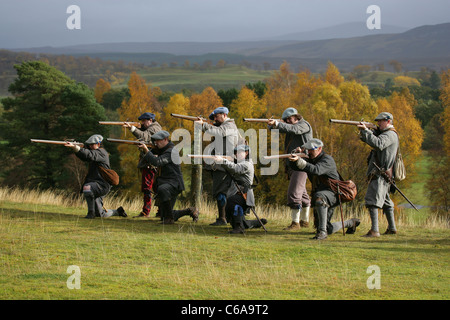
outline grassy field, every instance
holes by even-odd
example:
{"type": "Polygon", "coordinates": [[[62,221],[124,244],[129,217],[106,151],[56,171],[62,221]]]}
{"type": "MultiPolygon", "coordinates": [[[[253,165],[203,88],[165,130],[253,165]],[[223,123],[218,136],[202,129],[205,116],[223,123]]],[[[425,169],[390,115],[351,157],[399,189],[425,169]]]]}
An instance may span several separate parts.
{"type": "MultiPolygon", "coordinates": [[[[294,232],[283,231],[283,227],[289,224],[288,212],[283,208],[257,207],[260,217],[268,218],[267,234],[261,229],[249,230],[246,235],[228,235],[229,227],[213,227],[208,225],[214,220],[215,210],[213,205],[206,203],[200,208],[201,213],[199,222],[194,224],[189,217],[184,217],[174,225],[161,225],[157,218],[141,219],[115,217],[107,219],[86,220],[84,204],[80,199],[71,199],[68,195],[61,193],[0,189],[0,231],[2,235],[0,242],[0,300],[28,299],[69,300],[76,299],[227,300],[231,299],[250,300],[356,299],[361,300],[398,299],[446,299],[450,297],[449,277],[450,243],[448,226],[440,221],[429,219],[418,222],[405,213],[398,216],[399,234],[372,239],[362,238],[370,226],[367,215],[360,216],[362,222],[355,235],[334,234],[324,241],[311,240],[313,227],[294,232]],[[69,289],[67,282],[72,273],[66,270],[73,265],[80,268],[80,289],[69,289]],[[372,271],[373,265],[379,268],[380,289],[370,289],[372,271]]],[[[128,202],[111,196],[106,199],[105,206],[112,208],[122,204],[132,216],[139,211],[140,198],[128,202]]],[[[385,218],[380,216],[380,231],[386,228],[385,218]]]]}
{"type": "Polygon", "coordinates": [[[205,70],[201,71],[193,69],[179,68],[155,68],[148,72],[139,72],[139,75],[145,79],[147,83],[151,83],[154,86],[159,87],[164,91],[168,90],[175,91],[179,91],[182,89],[188,89],[200,92],[209,85],[216,90],[223,89],[237,88],[239,90],[244,84],[262,81],[271,75],[274,71],[257,71],[240,66],[228,66],[223,68],[213,68],[209,70],[205,70]]]}

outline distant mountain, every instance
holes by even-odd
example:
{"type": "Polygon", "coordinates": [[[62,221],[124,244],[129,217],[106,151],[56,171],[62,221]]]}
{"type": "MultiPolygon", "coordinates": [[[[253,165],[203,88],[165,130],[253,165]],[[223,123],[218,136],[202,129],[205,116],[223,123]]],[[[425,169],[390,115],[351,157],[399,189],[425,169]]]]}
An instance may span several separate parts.
{"type": "Polygon", "coordinates": [[[177,55],[200,55],[210,53],[234,53],[243,50],[271,48],[294,43],[297,41],[254,41],[248,42],[243,42],[140,42],[118,43],[108,43],[92,44],[57,47],[40,47],[30,48],[10,49],[10,51],[21,51],[35,53],[66,54],[112,53],[167,53],[177,55]]]}
{"type": "MultiPolygon", "coordinates": [[[[244,55],[253,55],[284,58],[321,58],[325,59],[340,58],[405,58],[446,57],[450,55],[450,23],[418,27],[398,34],[379,34],[347,38],[338,38],[322,40],[305,41],[291,40],[272,40],[229,42],[150,42],[110,43],[55,47],[28,48],[16,49],[11,51],[24,51],[34,53],[69,54],[116,53],[167,53],[175,55],[201,55],[211,53],[228,53],[244,55]]],[[[350,34],[348,28],[354,27],[356,33],[361,32],[361,28],[355,28],[353,24],[347,24],[335,29],[341,29],[336,34],[344,35],[343,28],[347,29],[346,34],[350,34]]],[[[310,37],[318,37],[328,35],[333,36],[332,30],[322,29],[310,37]]]]}
{"type": "MultiPolygon", "coordinates": [[[[34,53],[46,53],[96,57],[101,59],[149,64],[154,63],[167,63],[176,62],[180,65],[186,60],[193,62],[202,63],[206,59],[215,62],[222,59],[230,64],[251,63],[258,69],[267,63],[276,68],[284,61],[288,61],[293,68],[308,68],[314,72],[321,72],[326,66],[326,61],[331,61],[337,66],[346,70],[350,70],[358,64],[367,64],[371,65],[386,63],[393,58],[402,62],[404,68],[411,70],[418,70],[422,67],[428,67],[437,70],[450,67],[450,23],[434,25],[417,27],[401,33],[389,34],[376,34],[347,38],[339,38],[307,41],[289,40],[273,40],[226,42],[174,42],[110,43],[59,47],[25,48],[13,50],[34,53]]],[[[320,37],[319,31],[312,37],[320,37]]],[[[345,31],[341,30],[338,34],[343,35],[345,31]]],[[[325,33],[331,36],[333,33],[325,33]]],[[[292,37],[288,35],[284,39],[292,37]]]]}
{"type": "Polygon", "coordinates": [[[450,57],[450,23],[445,23],[432,26],[424,26],[415,28],[399,34],[384,34],[353,38],[322,40],[299,42],[280,46],[275,48],[245,50],[239,51],[240,54],[264,56],[267,57],[302,58],[341,59],[362,58],[378,59],[382,58],[389,59],[414,58],[450,57]]]}
{"type": "Polygon", "coordinates": [[[435,57],[450,57],[450,23],[446,23],[430,26],[423,26],[415,28],[399,34],[384,34],[350,38],[309,41],[293,43],[279,46],[275,48],[244,50],[240,51],[239,54],[264,56],[268,57],[299,58],[345,59],[359,58],[374,59],[430,58],[435,57]]]}
{"type": "Polygon", "coordinates": [[[337,39],[357,37],[379,34],[392,34],[405,32],[409,28],[382,24],[380,29],[375,29],[371,30],[367,28],[365,20],[364,22],[352,22],[310,31],[291,33],[269,38],[263,38],[259,40],[285,41],[288,40],[303,41],[307,41],[331,39],[337,39]]]}

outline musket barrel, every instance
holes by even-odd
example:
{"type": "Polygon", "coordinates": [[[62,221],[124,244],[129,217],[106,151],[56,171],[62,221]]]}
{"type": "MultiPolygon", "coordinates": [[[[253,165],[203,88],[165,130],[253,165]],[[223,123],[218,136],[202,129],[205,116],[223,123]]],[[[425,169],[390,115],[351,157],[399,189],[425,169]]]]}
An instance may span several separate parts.
{"type": "Polygon", "coordinates": [[[119,143],[135,145],[145,144],[145,145],[153,147],[154,145],[151,143],[146,142],[137,140],[125,140],[119,139],[107,138],[106,140],[110,142],[119,143]]]}
{"type": "Polygon", "coordinates": [[[292,155],[296,155],[303,158],[309,158],[309,156],[307,154],[303,153],[295,153],[291,154],[283,154],[267,156],[262,157],[267,160],[272,159],[281,159],[288,158],[292,155]]]}
{"type": "Polygon", "coordinates": [[[50,140],[34,139],[30,139],[32,143],[33,142],[38,143],[53,144],[60,145],[64,145],[68,142],[70,142],[76,145],[83,146],[84,144],[79,142],[71,141],[60,141],[50,140]]]}
{"type": "MultiPolygon", "coordinates": [[[[212,159],[216,156],[214,155],[198,155],[188,154],[187,156],[191,158],[199,158],[208,159],[212,159]]],[[[232,157],[223,155],[217,155],[224,158],[230,160],[232,159],[232,157]]]]}
{"type": "Polygon", "coordinates": [[[243,118],[243,121],[248,122],[255,122],[266,123],[270,120],[282,121],[279,119],[274,119],[270,118],[272,119],[264,118],[243,118]]]}
{"type": "Polygon", "coordinates": [[[203,121],[207,121],[208,120],[202,117],[191,116],[178,114],[172,113],[171,112],[171,116],[176,118],[180,118],[186,120],[195,121],[199,120],[200,117],[203,121]]]}
{"type": "Polygon", "coordinates": [[[369,128],[376,129],[377,127],[376,125],[368,122],[360,121],[343,120],[335,119],[329,119],[329,122],[334,123],[352,125],[356,125],[363,124],[367,127],[369,128]]]}
{"type": "Polygon", "coordinates": [[[140,126],[140,123],[138,122],[119,121],[99,121],[99,124],[104,125],[119,125],[123,126],[126,123],[130,124],[134,126],[140,126]]]}

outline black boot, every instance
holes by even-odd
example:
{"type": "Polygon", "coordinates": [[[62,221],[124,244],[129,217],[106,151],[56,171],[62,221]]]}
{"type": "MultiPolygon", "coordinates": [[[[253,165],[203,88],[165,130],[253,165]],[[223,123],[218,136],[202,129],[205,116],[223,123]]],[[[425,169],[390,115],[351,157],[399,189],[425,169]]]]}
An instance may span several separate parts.
{"type": "Polygon", "coordinates": [[[162,203],[161,202],[160,210],[161,208],[162,220],[162,224],[174,224],[174,219],[171,201],[167,201],[162,203]]]}
{"type": "Polygon", "coordinates": [[[197,222],[198,220],[199,215],[199,211],[198,209],[194,207],[190,207],[190,208],[182,210],[173,210],[174,221],[176,221],[181,217],[189,215],[193,220],[193,222],[197,222]]]}
{"type": "Polygon", "coordinates": [[[216,226],[227,225],[226,215],[225,206],[226,205],[221,206],[218,202],[218,217],[214,223],[210,224],[212,226],[216,226]]]}
{"type": "Polygon", "coordinates": [[[347,228],[346,234],[354,234],[356,232],[356,228],[360,225],[360,220],[356,218],[353,218],[349,220],[353,223],[352,224],[351,226],[347,228]]]}
{"type": "Polygon", "coordinates": [[[125,211],[121,205],[118,209],[117,207],[117,212],[119,216],[123,217],[127,217],[127,215],[125,211]]]}
{"type": "Polygon", "coordinates": [[[95,210],[95,200],[94,195],[92,191],[84,191],[83,194],[87,204],[88,210],[88,212],[86,216],[84,217],[87,219],[93,219],[96,217],[95,210]]]}
{"type": "Polygon", "coordinates": [[[95,213],[90,211],[88,211],[87,215],[84,217],[87,219],[95,219],[95,213]]]}
{"type": "Polygon", "coordinates": [[[231,231],[228,232],[231,234],[243,234],[245,233],[245,229],[244,225],[243,220],[244,217],[241,215],[237,216],[233,215],[232,218],[231,224],[233,228],[231,231]]]}

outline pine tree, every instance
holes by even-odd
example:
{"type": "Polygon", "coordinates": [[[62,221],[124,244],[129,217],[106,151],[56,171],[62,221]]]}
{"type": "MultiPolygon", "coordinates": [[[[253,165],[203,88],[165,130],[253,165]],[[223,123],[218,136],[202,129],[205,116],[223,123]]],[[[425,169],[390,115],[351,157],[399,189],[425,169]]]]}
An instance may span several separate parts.
{"type": "Polygon", "coordinates": [[[12,96],[2,100],[5,111],[2,115],[2,120],[0,128],[5,143],[1,145],[2,159],[2,167],[8,183],[22,185],[39,186],[45,188],[63,188],[72,183],[73,177],[68,168],[68,158],[71,154],[70,150],[62,146],[30,143],[30,139],[41,139],[56,140],[75,139],[83,143],[91,134],[99,134],[106,136],[107,128],[99,125],[98,121],[104,119],[104,108],[95,101],[92,90],[82,83],[77,83],[55,68],[48,65],[43,62],[33,61],[14,66],[19,77],[10,85],[9,90],[12,96]]]}

